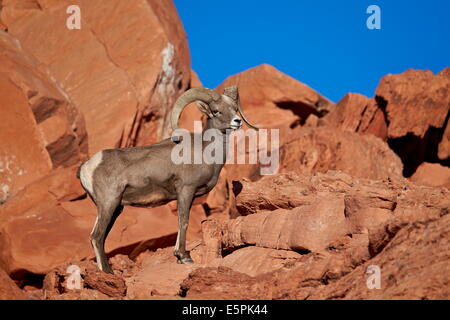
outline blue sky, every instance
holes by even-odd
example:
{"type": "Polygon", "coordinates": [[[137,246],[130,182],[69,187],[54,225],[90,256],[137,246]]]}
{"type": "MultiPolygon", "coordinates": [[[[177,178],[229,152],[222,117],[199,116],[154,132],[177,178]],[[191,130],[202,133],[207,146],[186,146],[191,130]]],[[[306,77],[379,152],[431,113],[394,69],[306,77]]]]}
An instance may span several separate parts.
{"type": "Polygon", "coordinates": [[[230,0],[226,1],[196,0],[174,0],[188,36],[193,68],[198,74],[205,87],[213,88],[220,84],[226,77],[263,63],[270,64],[287,74],[305,83],[336,102],[348,92],[357,92],[372,97],[382,75],[390,73],[400,73],[410,68],[431,70],[436,73],[450,64],[450,0],[347,0],[343,1],[321,0],[271,0],[230,0]],[[374,4],[381,8],[381,30],[369,30],[366,26],[366,21],[369,16],[366,12],[367,7],[374,4]]]}

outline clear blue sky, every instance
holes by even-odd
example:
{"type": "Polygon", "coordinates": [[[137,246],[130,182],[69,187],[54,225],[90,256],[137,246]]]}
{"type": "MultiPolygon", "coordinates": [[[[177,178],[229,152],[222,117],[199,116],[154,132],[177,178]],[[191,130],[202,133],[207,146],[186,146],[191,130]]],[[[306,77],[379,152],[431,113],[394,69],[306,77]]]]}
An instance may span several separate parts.
{"type": "Polygon", "coordinates": [[[205,87],[215,88],[228,76],[263,63],[270,64],[287,74],[305,83],[336,102],[348,92],[357,92],[372,97],[381,77],[388,73],[401,73],[409,68],[429,69],[436,73],[450,64],[450,0],[346,0],[342,1],[322,0],[227,0],[174,0],[188,36],[193,68],[198,74],[205,87]],[[381,30],[369,30],[366,26],[367,15],[366,10],[371,3],[381,7],[381,30]]]}

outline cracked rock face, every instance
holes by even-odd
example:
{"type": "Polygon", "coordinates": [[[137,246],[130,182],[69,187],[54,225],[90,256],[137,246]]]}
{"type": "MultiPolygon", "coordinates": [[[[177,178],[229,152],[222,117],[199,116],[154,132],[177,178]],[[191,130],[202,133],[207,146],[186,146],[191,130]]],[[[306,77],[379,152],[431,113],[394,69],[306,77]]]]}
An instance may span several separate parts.
{"type": "MultiPolygon", "coordinates": [[[[450,197],[449,189],[417,186],[405,179],[399,182],[356,179],[344,173],[331,171],[325,174],[301,175],[293,172],[267,177],[255,182],[244,182],[240,193],[236,195],[237,209],[246,215],[230,220],[208,220],[203,223],[203,241],[187,242],[195,263],[190,265],[178,265],[172,253],[173,247],[143,252],[133,261],[121,254],[110,259],[116,276],[108,280],[100,275],[92,261],[69,262],[81,266],[83,278],[83,288],[79,291],[71,291],[64,288],[68,276],[61,273],[67,265],[59,267],[47,274],[45,284],[47,299],[259,299],[448,299],[450,295],[447,284],[450,273],[448,266],[450,245],[448,236],[450,197]],[[373,291],[367,288],[368,270],[374,266],[380,269],[381,288],[373,291]],[[288,220],[294,215],[298,221],[288,220]]],[[[35,291],[34,296],[42,295],[44,291],[35,291]]]]}
{"type": "Polygon", "coordinates": [[[19,190],[31,182],[44,176],[54,169],[64,167],[68,167],[86,159],[88,151],[87,134],[82,115],[66,95],[57,81],[48,75],[48,69],[40,65],[38,61],[26,50],[21,46],[20,42],[4,32],[0,32],[0,90],[2,117],[2,121],[0,125],[0,138],[2,142],[0,146],[0,204],[15,195],[19,190]]]}
{"type": "Polygon", "coordinates": [[[292,171],[303,173],[325,172],[329,170],[339,170],[356,177],[374,179],[385,179],[389,178],[395,180],[402,178],[402,172],[403,166],[399,157],[391,150],[387,144],[378,138],[371,135],[361,135],[353,132],[343,131],[328,127],[319,127],[313,128],[303,127],[290,137],[280,148],[280,172],[288,172],[292,171]]]}
{"type": "Polygon", "coordinates": [[[389,138],[397,138],[405,136],[409,133],[422,138],[426,135],[427,131],[431,128],[442,128],[450,108],[450,99],[448,92],[450,89],[450,68],[446,68],[435,76],[431,71],[409,70],[399,75],[387,75],[380,80],[380,83],[376,91],[376,96],[384,100],[386,104],[387,121],[389,122],[388,131],[389,138]]]}
{"type": "Polygon", "coordinates": [[[24,294],[4,270],[0,269],[0,300],[23,300],[27,298],[24,294]]]}
{"type": "Polygon", "coordinates": [[[89,150],[91,155],[104,148],[132,146],[138,144],[150,144],[170,134],[167,117],[177,96],[187,89],[190,79],[190,58],[185,34],[172,1],[155,1],[137,0],[132,4],[119,0],[102,0],[96,1],[82,0],[78,1],[35,1],[28,6],[23,6],[16,2],[4,2],[2,10],[2,20],[8,29],[8,33],[19,41],[24,49],[29,50],[42,65],[46,67],[50,76],[57,80],[75,105],[84,115],[88,132],[89,150]],[[81,30],[70,30],[66,28],[67,6],[76,4],[80,7],[81,23],[81,30]]]}
{"type": "Polygon", "coordinates": [[[353,93],[349,93],[337,103],[336,107],[331,110],[320,122],[321,123],[347,131],[358,132],[364,134],[371,134],[376,136],[385,141],[387,138],[387,124],[382,110],[375,99],[370,99],[361,94],[353,93]]]}
{"type": "MultiPolygon", "coordinates": [[[[331,172],[312,176],[290,173],[264,178],[256,182],[244,182],[240,193],[236,196],[237,208],[247,216],[219,224],[204,223],[204,234],[211,234],[211,227],[220,235],[221,242],[212,241],[210,237],[204,238],[205,250],[212,252],[219,245],[219,255],[203,269],[197,269],[182,284],[183,294],[189,298],[204,298],[212,296],[228,299],[338,299],[448,299],[450,295],[447,284],[450,274],[448,265],[450,244],[448,235],[450,199],[448,189],[415,186],[406,180],[397,182],[356,179],[339,172],[331,172]],[[309,207],[310,221],[323,218],[319,228],[310,223],[286,223],[287,217],[295,212],[296,208],[305,208],[304,216],[308,215],[308,203],[329,197],[344,200],[343,205],[336,205],[336,214],[340,211],[340,217],[327,218],[331,209],[323,210],[317,207],[309,207]],[[291,255],[284,265],[279,265],[276,259],[267,257],[249,262],[258,252],[295,243],[297,235],[309,235],[301,251],[295,257],[291,247],[291,255]],[[374,265],[381,269],[381,289],[371,290],[367,288],[368,268],[374,265]],[[267,267],[255,272],[260,264],[271,263],[276,270],[269,272],[267,267]],[[280,231],[281,237],[270,237],[280,231]],[[269,222],[270,217],[281,216],[269,222]],[[291,235],[290,241],[282,240],[291,235]],[[214,269],[210,265],[221,266],[214,269]]],[[[283,254],[285,250],[274,250],[283,254]]]]}

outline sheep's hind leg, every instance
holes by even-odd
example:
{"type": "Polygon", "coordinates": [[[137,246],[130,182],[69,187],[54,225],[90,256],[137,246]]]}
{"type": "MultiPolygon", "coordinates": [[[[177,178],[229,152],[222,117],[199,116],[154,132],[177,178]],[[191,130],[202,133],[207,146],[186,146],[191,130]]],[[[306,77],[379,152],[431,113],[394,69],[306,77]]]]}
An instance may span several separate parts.
{"type": "Polygon", "coordinates": [[[179,228],[175,247],[174,254],[177,258],[177,263],[183,264],[186,263],[194,263],[190,255],[189,251],[186,250],[186,234],[188,226],[189,220],[190,211],[192,204],[195,189],[189,188],[184,188],[178,193],[177,202],[178,216],[179,228]]]}
{"type": "Polygon", "coordinates": [[[117,217],[119,216],[123,209],[123,205],[119,205],[115,202],[108,205],[98,205],[98,216],[91,234],[90,238],[92,246],[95,252],[98,267],[101,271],[112,274],[114,273],[109,263],[106,255],[104,246],[106,238],[110,231],[117,217]]]}

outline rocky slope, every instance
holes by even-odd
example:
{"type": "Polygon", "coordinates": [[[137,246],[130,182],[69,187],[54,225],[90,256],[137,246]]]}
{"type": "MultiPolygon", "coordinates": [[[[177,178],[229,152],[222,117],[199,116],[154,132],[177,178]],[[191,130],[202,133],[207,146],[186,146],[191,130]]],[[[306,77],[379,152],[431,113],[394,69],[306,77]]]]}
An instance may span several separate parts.
{"type": "MultiPolygon", "coordinates": [[[[126,208],[109,235],[106,248],[116,275],[108,275],[98,271],[88,239],[97,211],[74,176],[79,164],[99,149],[150,144],[170,134],[167,118],[177,96],[189,88],[203,86],[191,68],[186,36],[172,1],[139,0],[127,5],[118,0],[75,1],[32,0],[23,2],[3,0],[0,4],[0,105],[5,119],[0,127],[0,299],[450,299],[450,258],[449,227],[450,193],[449,152],[450,67],[435,75],[429,71],[413,70],[383,77],[373,98],[350,92],[335,104],[313,89],[268,65],[260,65],[227,78],[217,89],[232,85],[239,85],[242,104],[248,118],[269,131],[269,139],[276,134],[269,129],[279,129],[279,143],[272,152],[279,155],[279,165],[271,175],[262,176],[260,164],[227,164],[216,186],[208,195],[196,200],[191,211],[188,245],[195,263],[190,265],[177,265],[172,253],[177,231],[176,202],[154,209],[126,208]],[[81,7],[82,30],[68,30],[65,26],[67,4],[77,4],[81,7]],[[380,273],[380,289],[369,289],[367,284],[374,266],[380,273]],[[80,288],[74,288],[73,270],[80,272],[80,288]]],[[[180,120],[182,127],[192,129],[192,121],[202,117],[194,105],[190,105],[180,120]]],[[[256,151],[245,149],[247,156],[256,151]]]]}
{"type": "Polygon", "coordinates": [[[288,173],[265,177],[257,182],[243,182],[242,189],[236,197],[236,205],[242,216],[227,221],[207,220],[203,222],[203,240],[189,243],[195,265],[177,265],[172,254],[173,247],[144,252],[133,261],[123,255],[116,255],[111,260],[116,274],[112,276],[99,272],[92,260],[70,261],[45,275],[43,288],[26,291],[27,296],[54,299],[305,299],[448,299],[450,295],[448,280],[450,276],[449,260],[450,256],[449,225],[450,191],[445,188],[418,186],[405,179],[401,181],[357,179],[338,171],[330,171],[325,174],[304,175],[288,173]],[[82,285],[80,290],[67,290],[68,274],[66,270],[71,263],[81,267],[82,285]],[[381,269],[381,288],[369,290],[367,286],[368,268],[374,265],[381,269]]]}

